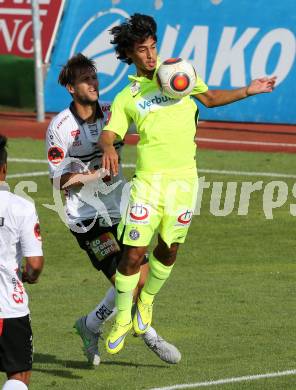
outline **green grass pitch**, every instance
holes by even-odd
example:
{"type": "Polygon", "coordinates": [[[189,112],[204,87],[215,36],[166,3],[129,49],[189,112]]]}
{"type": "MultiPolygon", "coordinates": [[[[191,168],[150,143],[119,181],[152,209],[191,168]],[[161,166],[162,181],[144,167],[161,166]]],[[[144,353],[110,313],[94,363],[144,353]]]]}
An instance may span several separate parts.
{"type": "MultiPolygon", "coordinates": [[[[296,276],[295,267],[295,219],[290,212],[290,204],[296,203],[293,193],[294,179],[225,174],[220,172],[213,174],[199,174],[212,184],[204,191],[200,215],[194,217],[187,241],[181,248],[175,268],[170,278],[157,297],[154,310],[154,326],[161,335],[178,346],[182,354],[182,361],[177,366],[168,366],[147,349],[141,340],[128,335],[125,349],[117,356],[108,356],[101,341],[100,345],[102,364],[95,370],[89,368],[82,353],[80,340],[72,328],[74,321],[80,316],[89,312],[100,300],[109,285],[104,276],[93,269],[86,256],[80,249],[57,215],[42,204],[53,204],[51,185],[47,176],[8,179],[12,192],[21,180],[34,181],[37,185],[37,192],[27,193],[35,200],[40,219],[44,244],[45,268],[38,285],[28,286],[35,348],[34,365],[30,390],[59,389],[88,389],[133,390],[205,382],[221,379],[294,370],[296,366],[295,309],[296,276]],[[273,211],[273,219],[266,219],[262,208],[263,190],[251,194],[248,216],[239,216],[237,212],[241,182],[248,181],[254,183],[261,180],[264,187],[273,180],[284,182],[288,188],[288,197],[286,203],[273,211]],[[213,182],[238,182],[238,188],[234,209],[227,217],[212,216],[210,206],[213,182]]],[[[291,154],[278,154],[206,151],[198,151],[198,166],[202,169],[249,172],[270,172],[294,175],[295,157],[291,154]]],[[[295,375],[207,386],[210,389],[233,390],[278,390],[295,389],[295,375]]],[[[27,139],[10,139],[9,144],[9,158],[44,159],[44,142],[27,139]]],[[[9,174],[46,171],[48,167],[43,163],[11,162],[9,164],[9,174]]],[[[135,163],[135,147],[126,146],[123,158],[124,163],[135,163]]],[[[134,169],[124,169],[128,178],[132,176],[134,169]]],[[[0,374],[0,384],[5,380],[4,374],[0,374]]],[[[106,324],[105,335],[109,329],[111,324],[106,324]]]]}

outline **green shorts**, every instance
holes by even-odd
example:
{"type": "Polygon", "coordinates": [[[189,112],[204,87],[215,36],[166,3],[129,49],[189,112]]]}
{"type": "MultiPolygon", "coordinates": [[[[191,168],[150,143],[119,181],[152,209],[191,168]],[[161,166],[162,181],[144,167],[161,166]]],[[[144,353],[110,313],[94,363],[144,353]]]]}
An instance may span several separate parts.
{"type": "Polygon", "coordinates": [[[191,222],[196,201],[198,186],[198,180],[196,176],[177,178],[171,176],[161,175],[146,175],[141,174],[133,178],[131,185],[131,191],[127,210],[118,227],[118,237],[122,239],[125,245],[136,246],[148,246],[154,234],[157,230],[164,242],[170,247],[172,243],[184,243],[191,222]]]}

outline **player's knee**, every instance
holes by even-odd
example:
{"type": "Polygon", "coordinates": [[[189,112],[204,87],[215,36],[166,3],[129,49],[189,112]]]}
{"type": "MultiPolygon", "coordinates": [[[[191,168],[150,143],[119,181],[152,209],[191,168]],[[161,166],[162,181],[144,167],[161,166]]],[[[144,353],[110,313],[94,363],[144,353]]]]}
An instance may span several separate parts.
{"type": "Polygon", "coordinates": [[[129,272],[138,272],[140,268],[144,256],[146,252],[146,247],[144,248],[140,247],[142,248],[130,248],[124,251],[123,257],[118,268],[120,271],[120,269],[125,270],[129,272]]]}
{"type": "Polygon", "coordinates": [[[16,380],[22,382],[27,386],[28,386],[30,381],[31,371],[22,371],[24,372],[12,373],[8,373],[7,376],[9,380],[16,380]]]}
{"type": "Polygon", "coordinates": [[[140,254],[142,253],[134,252],[130,252],[128,255],[127,259],[128,265],[132,268],[139,268],[141,264],[143,257],[144,256],[140,254]]]}
{"type": "Polygon", "coordinates": [[[179,244],[177,243],[173,243],[169,249],[168,247],[169,252],[169,256],[171,257],[175,257],[176,258],[179,246],[179,244]]]}
{"type": "Polygon", "coordinates": [[[178,243],[174,243],[169,247],[162,241],[160,241],[155,249],[153,253],[157,259],[165,265],[169,266],[173,264],[176,260],[177,253],[179,245],[178,243]]]}

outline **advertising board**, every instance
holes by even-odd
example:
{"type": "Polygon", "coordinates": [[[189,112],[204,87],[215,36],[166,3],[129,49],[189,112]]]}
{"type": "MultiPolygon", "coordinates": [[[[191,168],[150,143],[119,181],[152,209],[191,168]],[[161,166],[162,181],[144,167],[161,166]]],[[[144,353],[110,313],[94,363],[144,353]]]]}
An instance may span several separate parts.
{"type": "MultiPolygon", "coordinates": [[[[32,14],[30,1],[26,0],[0,0],[0,55],[14,55],[22,57],[31,58],[34,56],[34,51],[32,37],[32,14]]],[[[48,62],[55,35],[62,13],[65,0],[39,0],[39,10],[41,25],[42,53],[43,61],[48,62]]]]}
{"type": "Polygon", "coordinates": [[[256,0],[256,7],[248,0],[161,0],[148,0],[140,3],[132,0],[103,0],[96,2],[89,0],[68,0],[65,15],[61,24],[46,83],[46,111],[59,111],[69,103],[70,98],[65,90],[57,84],[58,72],[69,57],[76,53],[81,52],[95,60],[99,71],[101,100],[112,100],[117,92],[127,84],[127,75],[134,72],[133,66],[126,65],[117,60],[111,44],[109,30],[136,12],[152,15],[156,19],[158,26],[158,48],[161,59],[172,57],[181,57],[190,61],[211,89],[225,89],[242,87],[249,83],[252,79],[265,76],[278,75],[277,89],[273,94],[256,96],[227,106],[211,109],[200,107],[201,119],[251,122],[296,123],[295,99],[296,71],[295,61],[296,47],[295,31],[296,27],[295,0],[287,0],[281,2],[270,0],[266,8],[266,0],[256,0]]]}

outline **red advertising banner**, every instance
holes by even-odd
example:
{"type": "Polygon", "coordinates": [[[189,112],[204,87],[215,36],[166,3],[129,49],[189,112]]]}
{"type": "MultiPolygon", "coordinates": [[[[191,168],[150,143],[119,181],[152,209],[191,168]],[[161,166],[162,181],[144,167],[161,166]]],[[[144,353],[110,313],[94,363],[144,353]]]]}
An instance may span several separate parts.
{"type": "MultiPolygon", "coordinates": [[[[33,57],[34,50],[33,47],[32,13],[30,0],[0,0],[0,54],[11,54],[23,57],[33,57]]],[[[59,23],[63,9],[65,0],[39,0],[39,10],[41,26],[42,50],[42,57],[44,62],[48,62],[50,53],[59,23]]]]}

